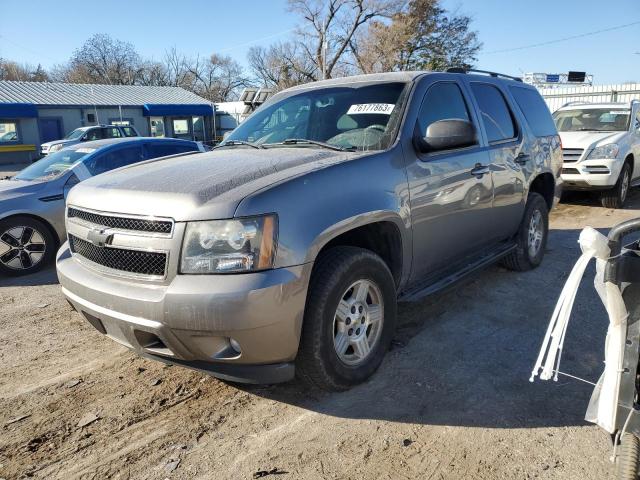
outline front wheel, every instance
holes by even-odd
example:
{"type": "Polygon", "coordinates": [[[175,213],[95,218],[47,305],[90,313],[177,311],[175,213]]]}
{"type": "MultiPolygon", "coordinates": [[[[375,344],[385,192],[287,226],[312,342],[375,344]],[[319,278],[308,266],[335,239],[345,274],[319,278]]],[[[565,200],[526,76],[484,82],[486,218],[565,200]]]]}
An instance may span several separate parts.
{"type": "Polygon", "coordinates": [[[502,264],[508,269],[516,271],[525,271],[530,270],[539,266],[543,258],[548,235],[548,208],[545,200],[540,194],[533,192],[529,194],[523,218],[515,238],[516,242],[516,249],[514,250],[502,260],[502,264]]]}
{"type": "Polygon", "coordinates": [[[0,274],[11,276],[20,276],[36,272],[53,260],[55,252],[55,239],[44,223],[33,218],[17,216],[0,221],[0,274]]]}
{"type": "Polygon", "coordinates": [[[368,250],[354,247],[335,247],[323,253],[317,260],[310,283],[299,350],[296,362],[296,372],[300,378],[322,389],[336,391],[345,390],[365,380],[375,372],[387,351],[395,331],[396,317],[396,292],[394,279],[387,266],[381,258],[368,250]]]}
{"type": "Polygon", "coordinates": [[[629,163],[625,163],[622,169],[615,185],[612,189],[606,190],[601,193],[601,204],[606,208],[618,209],[623,207],[627,197],[631,182],[631,167],[629,163]]]}

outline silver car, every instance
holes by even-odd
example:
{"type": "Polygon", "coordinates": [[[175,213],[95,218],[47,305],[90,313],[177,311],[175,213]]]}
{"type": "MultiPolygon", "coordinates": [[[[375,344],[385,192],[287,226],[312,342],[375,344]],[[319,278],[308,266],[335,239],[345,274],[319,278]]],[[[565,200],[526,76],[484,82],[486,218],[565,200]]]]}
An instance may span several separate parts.
{"type": "Polygon", "coordinates": [[[139,138],[103,140],[77,144],[51,154],[24,169],[14,176],[0,181],[0,275],[22,275],[37,271],[53,259],[55,252],[66,236],[64,221],[64,201],[70,189],[76,184],[93,176],[130,164],[157,157],[202,151],[202,147],[195,142],[173,139],[139,138]]]}
{"type": "Polygon", "coordinates": [[[379,366],[394,335],[397,301],[420,299],[497,260],[516,272],[537,267],[543,259],[548,230],[548,213],[560,196],[561,143],[548,108],[534,87],[494,74],[404,72],[328,80],[281,91],[257,110],[215,150],[170,161],[158,160],[126,168],[82,183],[69,194],[67,205],[68,240],[57,254],[57,271],[64,295],[95,329],[144,356],[205,371],[235,381],[271,383],[291,379],[295,374],[322,388],[340,390],[367,379],[379,366]]]}
{"type": "Polygon", "coordinates": [[[141,136],[133,126],[105,125],[96,125],[77,128],[66,135],[63,139],[55,140],[43,143],[40,148],[40,154],[43,156],[50,154],[72,145],[83,142],[94,141],[104,139],[135,137],[141,136]]]}

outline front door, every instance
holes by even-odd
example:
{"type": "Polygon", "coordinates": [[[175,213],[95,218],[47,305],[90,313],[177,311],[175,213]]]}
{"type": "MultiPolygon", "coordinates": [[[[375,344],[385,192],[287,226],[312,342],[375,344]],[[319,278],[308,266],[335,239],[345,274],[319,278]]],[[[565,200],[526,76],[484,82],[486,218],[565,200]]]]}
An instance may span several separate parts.
{"type": "Polygon", "coordinates": [[[56,118],[48,118],[39,118],[38,121],[40,133],[40,137],[41,143],[45,143],[50,141],[57,140],[61,139],[63,136],[61,123],[60,119],[56,118]]]}
{"type": "Polygon", "coordinates": [[[415,134],[424,136],[429,125],[439,120],[450,119],[462,119],[472,122],[478,130],[478,142],[473,146],[423,154],[414,149],[408,152],[407,166],[413,234],[413,259],[412,280],[416,281],[440,270],[462,259],[487,242],[489,235],[487,231],[486,219],[492,207],[493,190],[488,153],[481,143],[477,120],[468,97],[456,81],[435,81],[428,88],[423,98],[416,123],[415,134]]]}

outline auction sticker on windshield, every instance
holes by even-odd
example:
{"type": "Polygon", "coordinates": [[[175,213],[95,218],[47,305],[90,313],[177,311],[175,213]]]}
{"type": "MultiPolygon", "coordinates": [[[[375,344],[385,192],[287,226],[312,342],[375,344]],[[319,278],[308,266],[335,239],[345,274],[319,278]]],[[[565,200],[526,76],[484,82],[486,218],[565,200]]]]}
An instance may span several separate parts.
{"type": "Polygon", "coordinates": [[[371,103],[367,104],[357,104],[351,105],[347,113],[348,115],[361,114],[379,114],[390,115],[392,112],[395,106],[394,104],[382,103],[371,103]]]}

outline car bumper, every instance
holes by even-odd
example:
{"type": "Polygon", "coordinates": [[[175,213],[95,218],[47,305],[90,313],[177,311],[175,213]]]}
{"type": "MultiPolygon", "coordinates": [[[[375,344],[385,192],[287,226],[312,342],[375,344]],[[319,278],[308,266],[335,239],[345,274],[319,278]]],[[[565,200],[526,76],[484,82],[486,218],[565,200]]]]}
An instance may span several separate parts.
{"type": "Polygon", "coordinates": [[[622,161],[615,159],[595,159],[591,160],[586,160],[576,163],[566,163],[563,165],[562,178],[565,190],[576,190],[607,189],[613,187],[616,183],[622,167],[622,161]]]}
{"type": "Polygon", "coordinates": [[[204,371],[229,380],[256,383],[273,383],[291,379],[294,373],[293,362],[297,353],[311,264],[248,274],[224,275],[176,275],[168,285],[149,284],[105,275],[85,266],[71,256],[66,243],[57,254],[57,271],[63,294],[78,312],[100,332],[143,356],[204,371]]]}

